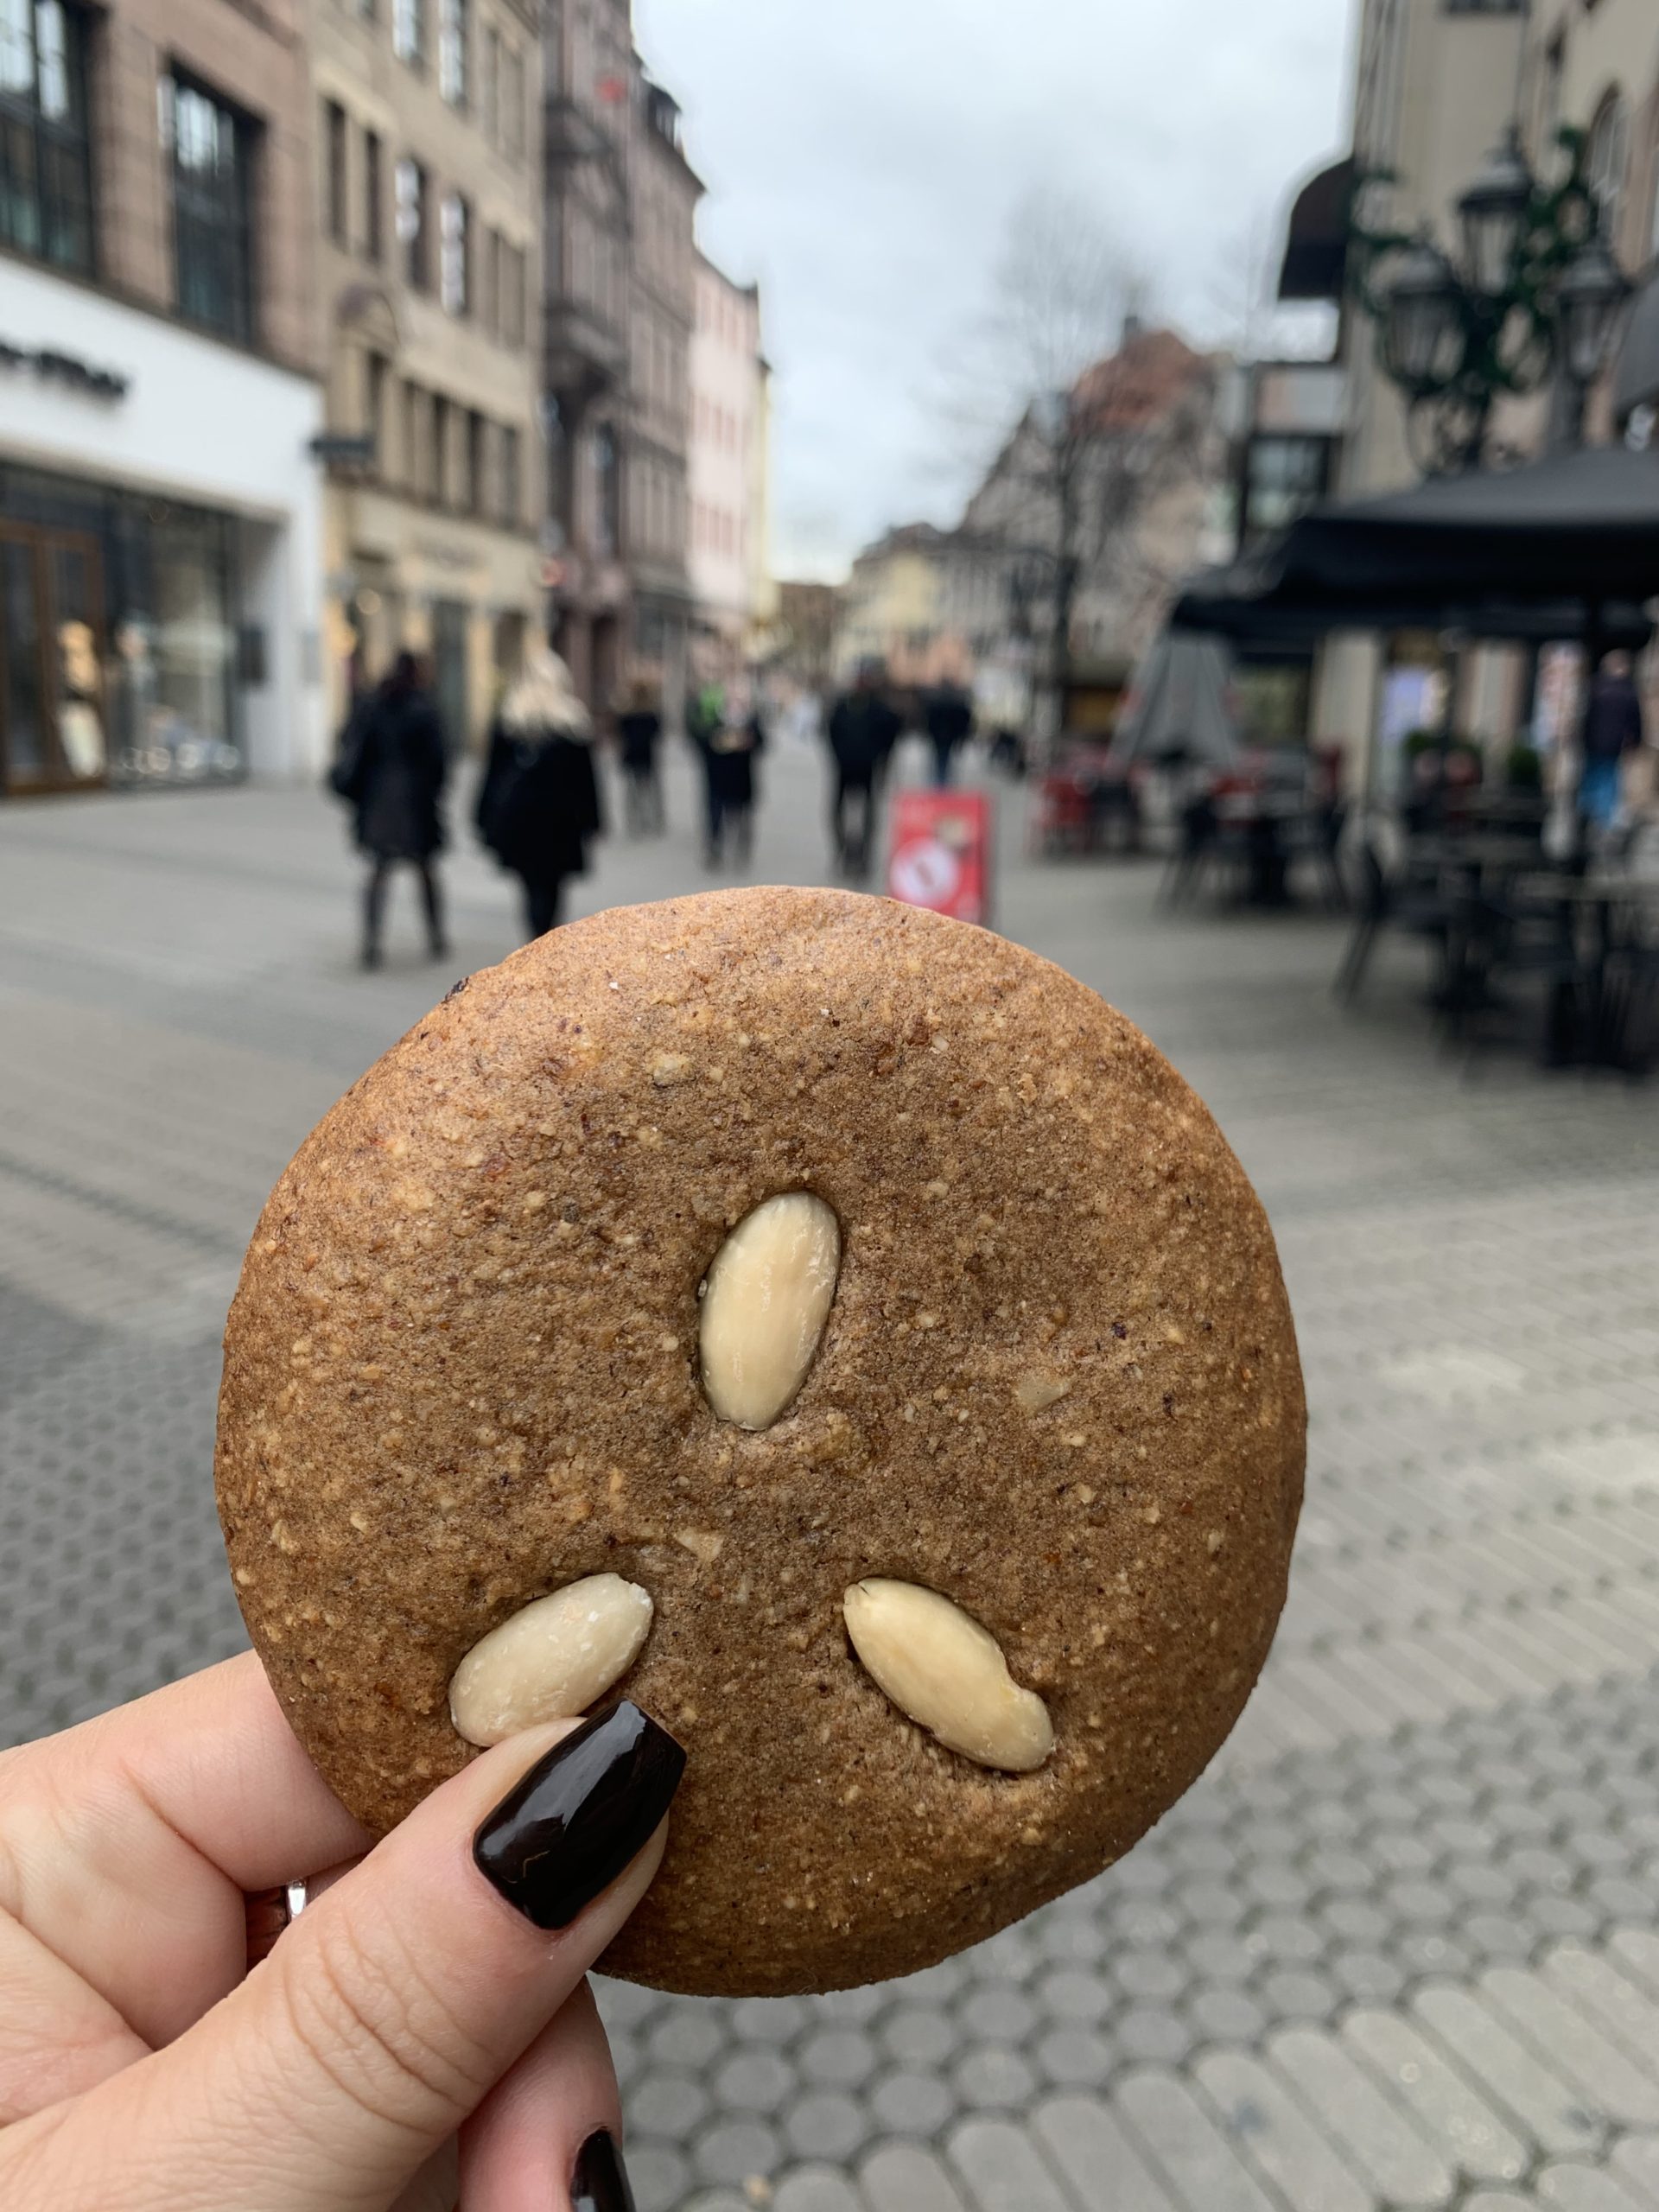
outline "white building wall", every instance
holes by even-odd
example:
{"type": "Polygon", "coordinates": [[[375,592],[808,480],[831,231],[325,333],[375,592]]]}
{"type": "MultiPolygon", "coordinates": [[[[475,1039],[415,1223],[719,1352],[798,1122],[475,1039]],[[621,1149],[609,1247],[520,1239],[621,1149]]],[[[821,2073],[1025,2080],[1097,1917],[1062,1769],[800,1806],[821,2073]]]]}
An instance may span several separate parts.
{"type": "Polygon", "coordinates": [[[128,379],[124,397],[101,397],[23,366],[0,369],[0,455],[87,481],[151,491],[237,516],[244,522],[241,621],[264,629],[267,679],[244,690],[240,703],[250,768],[257,777],[308,779],[320,771],[328,751],[321,664],[322,571],[321,470],[307,448],[322,426],[321,388],[309,379],[25,264],[0,263],[0,342],[29,353],[48,348],[128,379]]]}
{"type": "Polygon", "coordinates": [[[690,359],[690,574],[701,621],[739,645],[759,613],[757,580],[763,569],[766,489],[765,442],[766,423],[758,295],[737,286],[700,254],[696,271],[696,315],[690,359]]]}

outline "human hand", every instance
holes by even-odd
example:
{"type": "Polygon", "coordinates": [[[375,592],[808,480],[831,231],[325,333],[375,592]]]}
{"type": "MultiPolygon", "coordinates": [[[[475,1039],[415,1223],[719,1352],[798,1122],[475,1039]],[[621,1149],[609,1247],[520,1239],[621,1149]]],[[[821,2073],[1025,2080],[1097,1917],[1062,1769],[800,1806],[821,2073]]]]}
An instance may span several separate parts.
{"type": "Polygon", "coordinates": [[[632,2202],[613,2147],[620,2131],[615,2075],[585,1974],[643,1895],[658,1866],[683,1756],[670,1737],[627,1704],[596,1724],[539,1727],[482,1754],[373,1849],[300,1751],[257,1663],[250,1654],[56,1737],[0,1755],[0,2205],[21,2212],[448,2212],[462,2189],[468,2212],[629,2212],[632,2202]],[[248,1970],[247,1896],[305,1878],[311,1899],[262,1962],[248,1970]]]}

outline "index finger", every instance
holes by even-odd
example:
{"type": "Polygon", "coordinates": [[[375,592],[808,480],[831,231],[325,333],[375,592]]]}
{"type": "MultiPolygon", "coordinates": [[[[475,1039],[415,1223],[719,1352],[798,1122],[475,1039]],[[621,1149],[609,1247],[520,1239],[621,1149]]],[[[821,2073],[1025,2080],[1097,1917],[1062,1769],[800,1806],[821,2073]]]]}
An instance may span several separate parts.
{"type": "Polygon", "coordinates": [[[169,2041],[234,1986],[246,1967],[243,1894],[314,1874],[368,1849],[371,1839],[334,1797],[299,1747],[256,1658],[248,1653],[65,1732],[6,1754],[0,1769],[0,1907],[103,1997],[148,2044],[169,2041]]]}

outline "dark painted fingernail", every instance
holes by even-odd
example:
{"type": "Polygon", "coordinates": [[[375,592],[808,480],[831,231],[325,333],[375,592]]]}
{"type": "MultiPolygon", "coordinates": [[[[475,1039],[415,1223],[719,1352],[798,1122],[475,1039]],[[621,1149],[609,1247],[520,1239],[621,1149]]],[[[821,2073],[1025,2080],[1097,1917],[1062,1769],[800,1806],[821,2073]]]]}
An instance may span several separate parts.
{"type": "Polygon", "coordinates": [[[683,1773],[686,1754],[671,1737],[631,1702],[625,1701],[589,1720],[536,1764],[482,1824],[473,1841],[474,1863],[507,1902],[540,1929],[567,1927],[635,1858],[663,1819],[683,1773]]]}
{"type": "Polygon", "coordinates": [[[601,2130],[589,2136],[578,2153],[571,2184],[572,2212],[635,2212],[635,2202],[617,2145],[608,2132],[601,2130]]]}

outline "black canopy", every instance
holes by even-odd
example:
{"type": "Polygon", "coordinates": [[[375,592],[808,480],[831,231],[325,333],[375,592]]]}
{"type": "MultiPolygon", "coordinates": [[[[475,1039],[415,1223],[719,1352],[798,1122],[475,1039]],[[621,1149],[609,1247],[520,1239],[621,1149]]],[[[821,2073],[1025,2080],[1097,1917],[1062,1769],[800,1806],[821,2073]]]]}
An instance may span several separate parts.
{"type": "Polygon", "coordinates": [[[1535,640],[1648,632],[1639,606],[1659,594],[1659,454],[1616,448],[1581,450],[1506,472],[1484,471],[1433,480],[1400,494],[1315,508],[1250,557],[1193,580],[1172,617],[1176,626],[1306,643],[1334,628],[1458,627],[1474,636],[1535,640]]]}

